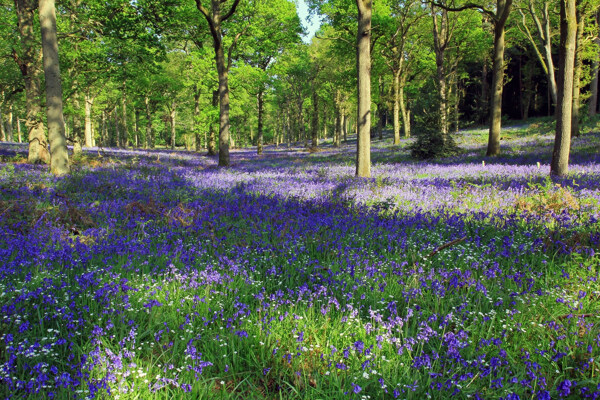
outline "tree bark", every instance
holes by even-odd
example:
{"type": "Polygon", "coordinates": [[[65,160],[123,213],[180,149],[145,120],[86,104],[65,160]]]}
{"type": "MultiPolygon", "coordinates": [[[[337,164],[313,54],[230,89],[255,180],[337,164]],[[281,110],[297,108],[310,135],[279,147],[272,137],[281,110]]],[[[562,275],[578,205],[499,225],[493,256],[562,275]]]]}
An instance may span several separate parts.
{"type": "Polygon", "coordinates": [[[84,136],[84,128],[83,130],[80,118],[80,103],[79,99],[78,94],[75,94],[72,101],[75,112],[73,116],[72,122],[73,130],[73,156],[82,154],[82,136],[84,136]]]}
{"type": "Polygon", "coordinates": [[[311,146],[313,149],[317,149],[319,144],[319,140],[318,136],[319,130],[319,116],[318,103],[319,105],[318,93],[315,86],[313,88],[313,97],[312,95],[313,104],[312,127],[311,125],[312,135],[312,142],[311,146]]]}
{"type": "Polygon", "coordinates": [[[92,109],[94,98],[89,95],[87,92],[85,95],[85,147],[93,147],[92,121],[92,109]]]}
{"type": "Polygon", "coordinates": [[[490,121],[488,146],[486,156],[495,156],[500,154],[501,119],[502,117],[502,98],[504,82],[505,25],[512,6],[512,0],[497,0],[497,5],[496,18],[494,26],[494,46],[492,74],[492,94],[490,108],[490,121]]]}
{"type": "Polygon", "coordinates": [[[17,127],[18,139],[18,143],[22,143],[22,135],[21,124],[21,120],[18,116],[17,119],[17,127]]]}
{"type": "Polygon", "coordinates": [[[206,9],[202,4],[202,0],[196,0],[196,4],[198,9],[204,16],[208,22],[213,40],[213,45],[215,52],[215,59],[217,68],[219,84],[218,88],[219,92],[220,118],[219,116],[219,166],[230,166],[229,145],[230,124],[229,115],[229,111],[230,103],[229,96],[228,73],[229,69],[225,59],[225,52],[223,42],[223,37],[221,23],[234,14],[240,0],[235,0],[228,12],[223,15],[221,8],[222,0],[211,0],[211,10],[206,9]]]}
{"type": "Polygon", "coordinates": [[[573,104],[571,130],[571,137],[578,137],[580,132],[580,108],[581,104],[580,95],[581,90],[580,86],[583,63],[583,42],[585,19],[584,11],[581,7],[577,7],[576,18],[577,16],[577,24],[576,45],[574,66],[573,87],[573,104]]]}
{"type": "Polygon", "coordinates": [[[134,112],[135,117],[134,122],[134,144],[135,148],[139,148],[139,137],[140,139],[139,130],[139,125],[140,111],[137,107],[134,112]]]}
{"type": "Polygon", "coordinates": [[[65,135],[65,126],[63,114],[62,87],[59,64],[58,46],[56,26],[55,4],[54,0],[39,0],[39,13],[42,36],[43,61],[46,85],[46,93],[47,115],[51,157],[51,172],[56,175],[63,175],[69,172],[69,160],[65,135]]]}
{"type": "Polygon", "coordinates": [[[257,131],[258,129],[257,136],[257,155],[261,155],[263,151],[263,122],[264,110],[263,91],[262,86],[257,95],[258,109],[258,126],[257,131]]]}
{"type": "Polygon", "coordinates": [[[556,130],[554,147],[552,157],[550,174],[553,176],[565,176],[568,172],[569,157],[570,151],[572,113],[573,101],[573,79],[575,63],[575,56],[577,36],[577,21],[576,0],[560,0],[560,40],[559,61],[558,84],[558,96],[556,130]]]}
{"type": "Polygon", "coordinates": [[[394,140],[394,145],[400,145],[400,70],[398,70],[393,72],[393,118],[394,140]]]}
{"type": "Polygon", "coordinates": [[[383,78],[380,74],[379,79],[379,101],[377,105],[378,117],[377,127],[378,139],[381,140],[383,139],[383,116],[384,112],[383,107],[384,102],[383,100],[385,93],[385,88],[383,78]]]}
{"type": "Polygon", "coordinates": [[[102,111],[101,126],[101,140],[102,146],[106,147],[108,143],[108,133],[106,109],[102,111]]]}
{"type": "Polygon", "coordinates": [[[201,88],[195,84],[194,89],[194,123],[195,145],[195,151],[200,152],[202,148],[200,137],[200,104],[201,88]]]}
{"type": "Polygon", "coordinates": [[[11,142],[15,141],[14,140],[13,133],[13,105],[9,103],[8,108],[6,124],[6,128],[5,128],[7,140],[11,142]]]}
{"type": "MultiPolygon", "coordinates": [[[[598,91],[600,64],[600,52],[596,52],[595,56],[592,63],[592,69],[591,73],[592,79],[590,86],[591,86],[591,96],[589,102],[588,111],[588,115],[591,117],[597,114],[598,104],[598,91]]],[[[597,29],[600,28],[600,11],[595,16],[596,25],[597,29]]],[[[600,46],[600,37],[598,35],[593,39],[596,46],[600,46]]]]}
{"type": "Polygon", "coordinates": [[[23,53],[20,57],[14,51],[13,56],[18,65],[24,79],[24,83],[26,96],[26,117],[25,124],[27,131],[27,136],[29,141],[28,158],[28,163],[50,163],[50,155],[48,151],[48,144],[44,130],[44,124],[42,118],[42,110],[41,105],[42,97],[40,79],[40,69],[38,66],[38,61],[40,54],[34,30],[34,18],[35,12],[38,2],[34,0],[14,0],[15,8],[17,12],[19,34],[23,53]]]}
{"type": "Polygon", "coordinates": [[[153,147],[153,143],[149,143],[152,137],[153,126],[152,125],[152,118],[150,100],[148,96],[146,94],[145,99],[146,121],[146,128],[144,142],[144,148],[147,149],[151,146],[153,147]]]}
{"type": "Polygon", "coordinates": [[[447,89],[447,80],[445,66],[445,53],[448,42],[447,39],[447,14],[447,10],[443,9],[440,23],[438,23],[437,15],[433,6],[432,7],[433,29],[434,49],[436,61],[436,75],[438,94],[440,103],[439,108],[440,133],[443,143],[446,143],[448,136],[448,112],[447,89]]]}
{"type": "Polygon", "coordinates": [[[171,104],[171,108],[169,117],[171,132],[171,149],[175,150],[176,146],[176,103],[174,99],[173,99],[171,104]]]}
{"type": "MultiPolygon", "coordinates": [[[[207,155],[212,156],[216,155],[216,149],[215,136],[214,125],[212,121],[211,122],[209,128],[209,133],[207,149],[207,155]]],[[[212,107],[216,107],[219,103],[219,91],[213,91],[212,107]]]]}
{"type": "Polygon", "coordinates": [[[119,124],[118,115],[118,110],[117,106],[115,106],[114,110],[114,114],[115,134],[115,143],[117,148],[121,147],[120,142],[121,144],[121,137],[119,124]]]}
{"type": "Polygon", "coordinates": [[[404,83],[401,83],[399,91],[399,97],[400,109],[402,113],[402,125],[404,129],[404,137],[409,139],[410,135],[410,112],[406,104],[406,100],[404,97],[404,83]]]}
{"type": "Polygon", "coordinates": [[[371,110],[371,39],[372,33],[371,28],[372,4],[372,0],[356,0],[358,11],[357,54],[357,71],[358,75],[357,90],[357,145],[356,168],[356,176],[363,177],[371,177],[370,144],[371,110]]]}
{"type": "Polygon", "coordinates": [[[122,105],[122,125],[123,129],[122,142],[121,140],[122,147],[127,148],[129,145],[129,135],[127,117],[127,103],[126,96],[127,98],[126,90],[126,86],[124,81],[123,86],[122,97],[121,101],[122,105]]]}
{"type": "MultiPolygon", "coordinates": [[[[3,101],[0,100],[0,141],[4,142],[7,141],[4,120],[3,101]]],[[[3,96],[4,92],[0,93],[0,96],[3,96]]]]}

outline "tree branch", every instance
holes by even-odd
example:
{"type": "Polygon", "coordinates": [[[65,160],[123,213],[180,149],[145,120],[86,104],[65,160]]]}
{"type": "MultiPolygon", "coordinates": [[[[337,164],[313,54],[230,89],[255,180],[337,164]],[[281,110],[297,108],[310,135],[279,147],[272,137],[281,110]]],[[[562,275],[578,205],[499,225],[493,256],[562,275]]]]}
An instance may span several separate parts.
{"type": "Polygon", "coordinates": [[[318,39],[325,40],[340,40],[352,45],[356,45],[355,44],[354,42],[341,37],[323,37],[316,35],[314,36],[318,39]]]}
{"type": "Polygon", "coordinates": [[[438,7],[450,12],[458,12],[463,11],[469,9],[475,9],[480,11],[490,16],[492,19],[497,20],[498,16],[493,11],[489,10],[482,6],[474,3],[467,3],[460,7],[449,7],[444,4],[439,3],[432,1],[430,5],[438,7]]]}
{"type": "MultiPolygon", "coordinates": [[[[236,9],[240,2],[240,0],[235,0],[228,13],[223,17],[222,17],[221,21],[225,21],[228,19],[235,13],[236,9]]],[[[222,3],[227,0],[221,0],[222,3]]],[[[200,0],[196,0],[198,1],[200,0]]]]}

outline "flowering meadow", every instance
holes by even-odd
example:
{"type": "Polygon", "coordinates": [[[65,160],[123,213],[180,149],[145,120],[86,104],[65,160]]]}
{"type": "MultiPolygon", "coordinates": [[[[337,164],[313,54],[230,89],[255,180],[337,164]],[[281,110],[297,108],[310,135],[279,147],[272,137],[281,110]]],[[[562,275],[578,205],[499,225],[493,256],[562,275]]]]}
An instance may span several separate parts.
{"type": "Polygon", "coordinates": [[[0,397],[10,399],[467,399],[600,399],[600,156],[600,136],[590,132],[574,140],[570,176],[554,181],[548,179],[552,137],[521,129],[504,133],[502,158],[483,158],[481,131],[460,132],[457,141],[466,151],[459,157],[426,163],[409,160],[406,140],[399,148],[380,141],[373,144],[373,179],[354,178],[354,146],[350,143],[337,150],[327,145],[312,153],[298,147],[268,147],[261,157],[251,149],[232,151],[232,168],[217,168],[215,159],[186,151],[93,149],[74,161],[73,174],[56,179],[42,167],[23,163],[26,148],[12,143],[0,145],[0,397]]]}

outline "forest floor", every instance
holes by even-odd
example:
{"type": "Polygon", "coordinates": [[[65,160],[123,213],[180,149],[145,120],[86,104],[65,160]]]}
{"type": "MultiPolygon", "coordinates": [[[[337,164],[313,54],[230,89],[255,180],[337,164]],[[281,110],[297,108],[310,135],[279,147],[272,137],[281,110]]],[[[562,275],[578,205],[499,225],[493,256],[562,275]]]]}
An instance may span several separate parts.
{"type": "Polygon", "coordinates": [[[600,399],[600,131],[592,122],[573,143],[570,176],[552,181],[548,177],[553,137],[550,123],[542,120],[503,131],[502,157],[483,157],[488,131],[472,129],[455,134],[463,155],[429,162],[410,161],[406,145],[390,146],[390,139],[373,141],[373,179],[354,178],[354,146],[348,143],[338,150],[326,143],[320,151],[311,153],[300,147],[268,147],[260,157],[251,149],[233,151],[230,168],[216,168],[216,159],[188,151],[95,149],[74,160],[72,175],[54,179],[44,167],[24,164],[25,145],[0,144],[0,397],[15,399],[180,399],[446,399],[450,397],[480,399],[600,399]]]}

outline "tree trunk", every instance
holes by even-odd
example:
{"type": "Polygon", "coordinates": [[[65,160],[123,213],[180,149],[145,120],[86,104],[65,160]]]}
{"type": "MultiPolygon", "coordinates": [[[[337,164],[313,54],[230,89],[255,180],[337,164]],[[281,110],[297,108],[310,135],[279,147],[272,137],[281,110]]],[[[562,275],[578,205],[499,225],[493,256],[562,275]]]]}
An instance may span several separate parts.
{"type": "Polygon", "coordinates": [[[335,123],[334,134],[334,147],[340,147],[341,130],[342,122],[341,114],[340,110],[337,106],[336,109],[335,123]]]}
{"type": "Polygon", "coordinates": [[[492,94],[490,108],[490,120],[488,146],[486,156],[495,156],[500,154],[501,121],[502,113],[502,99],[504,80],[504,62],[505,40],[505,25],[512,6],[512,0],[497,0],[497,15],[494,27],[494,46],[492,76],[492,94]]]}
{"type": "Polygon", "coordinates": [[[176,146],[176,103],[174,99],[173,98],[171,105],[170,115],[169,117],[171,132],[171,149],[175,150],[176,146]]]}
{"type": "Polygon", "coordinates": [[[127,148],[129,145],[129,136],[127,118],[127,111],[126,90],[125,83],[123,84],[122,99],[122,124],[123,130],[122,141],[121,143],[124,148],[127,148]]]}
{"type": "MultiPolygon", "coordinates": [[[[211,121],[209,128],[209,133],[207,149],[207,153],[210,157],[211,156],[217,155],[216,154],[215,131],[213,122],[211,121]]],[[[216,107],[219,103],[219,91],[213,91],[212,107],[216,107]]]]}
{"type": "Polygon", "coordinates": [[[41,98],[40,70],[38,66],[38,61],[40,52],[37,44],[37,40],[34,30],[34,18],[35,12],[38,2],[34,0],[14,0],[15,8],[17,12],[19,34],[23,53],[20,58],[14,51],[13,55],[23,76],[26,96],[26,117],[25,124],[27,131],[27,137],[29,141],[28,158],[28,163],[50,163],[50,155],[48,151],[48,144],[44,130],[44,124],[42,119],[41,98]]]}
{"type": "Polygon", "coordinates": [[[550,28],[551,25],[550,20],[549,6],[549,2],[547,1],[544,6],[544,25],[543,29],[544,33],[544,55],[547,66],[547,78],[551,97],[552,101],[552,105],[556,106],[558,100],[557,87],[554,63],[552,55],[552,44],[550,28]]]}
{"type": "Polygon", "coordinates": [[[313,94],[312,98],[313,102],[312,128],[312,145],[311,145],[313,149],[317,149],[319,144],[318,138],[319,128],[319,116],[318,103],[319,105],[318,98],[318,93],[315,87],[313,87],[313,94]]]}
{"type": "Polygon", "coordinates": [[[151,144],[153,147],[153,143],[150,143],[151,138],[153,129],[152,124],[152,119],[150,101],[149,97],[146,94],[145,99],[146,121],[146,129],[144,141],[144,149],[148,149],[151,144]]]}
{"type": "Polygon", "coordinates": [[[580,85],[583,63],[583,42],[585,19],[584,11],[581,7],[577,7],[577,23],[576,48],[574,65],[573,88],[573,104],[571,130],[571,137],[578,137],[580,132],[580,104],[581,106],[580,93],[581,90],[580,85]]]}
{"type": "Polygon", "coordinates": [[[92,122],[92,117],[91,117],[94,98],[89,95],[87,92],[85,95],[85,147],[93,147],[92,122]]]}
{"type": "Polygon", "coordinates": [[[39,12],[42,35],[42,39],[43,61],[46,85],[46,96],[48,128],[51,153],[51,172],[56,175],[63,175],[69,172],[69,160],[65,135],[65,126],[63,114],[62,87],[59,64],[58,47],[56,29],[55,0],[39,0],[39,12]]]}
{"type": "Polygon", "coordinates": [[[399,103],[402,115],[402,120],[404,135],[405,138],[410,138],[411,134],[410,112],[407,107],[404,92],[404,87],[405,85],[404,82],[400,85],[399,92],[399,103]]]}
{"type": "Polygon", "coordinates": [[[196,85],[194,87],[194,123],[195,145],[195,151],[200,152],[202,148],[200,137],[200,102],[199,104],[201,93],[201,88],[196,85]]]}
{"type": "Polygon", "coordinates": [[[13,132],[13,105],[9,103],[8,108],[6,126],[6,136],[8,141],[12,142],[14,141],[13,132]]]}
{"type": "Polygon", "coordinates": [[[215,46],[217,66],[219,82],[219,103],[220,107],[219,130],[219,166],[230,166],[229,145],[229,135],[230,129],[229,112],[230,102],[229,98],[228,71],[225,63],[224,52],[222,42],[219,42],[219,46],[215,46]]]}
{"type": "Polygon", "coordinates": [[[344,112],[343,111],[342,118],[342,125],[343,139],[344,143],[347,143],[348,127],[349,119],[348,115],[344,112]]]}
{"type": "Polygon", "coordinates": [[[356,0],[358,11],[357,54],[357,71],[358,75],[357,90],[357,145],[356,168],[356,176],[363,177],[371,177],[370,144],[371,110],[371,38],[372,34],[371,30],[372,0],[356,0]]]}
{"type": "Polygon", "coordinates": [[[384,112],[383,108],[384,103],[383,99],[385,94],[385,87],[383,79],[381,75],[379,77],[379,103],[377,104],[378,118],[377,130],[378,134],[378,139],[381,140],[383,139],[383,118],[384,112]]]}
{"type": "Polygon", "coordinates": [[[434,50],[436,61],[436,76],[439,101],[439,114],[440,134],[443,143],[446,143],[448,136],[448,111],[446,71],[445,68],[445,52],[447,44],[447,11],[442,9],[441,24],[438,24],[437,15],[434,8],[432,6],[434,50]]]}
{"type": "Polygon", "coordinates": [[[480,103],[481,101],[480,112],[480,122],[485,125],[488,122],[489,106],[490,99],[489,98],[488,67],[488,56],[487,51],[483,63],[481,81],[481,96],[480,103]]]}
{"type": "Polygon", "coordinates": [[[117,106],[115,106],[114,110],[114,114],[115,134],[116,139],[115,143],[117,148],[121,147],[120,142],[121,144],[121,139],[119,123],[118,116],[118,110],[117,106]]]}
{"type": "Polygon", "coordinates": [[[598,59],[598,55],[597,55],[593,62],[591,74],[592,74],[592,80],[590,84],[591,88],[591,94],[589,102],[588,110],[588,114],[591,118],[597,114],[598,102],[598,87],[599,79],[600,63],[598,59]]]}
{"type": "Polygon", "coordinates": [[[18,143],[22,143],[22,134],[21,125],[21,121],[20,117],[17,117],[17,127],[18,139],[18,143]]]}
{"type": "Polygon", "coordinates": [[[83,130],[80,118],[80,103],[79,98],[77,94],[75,94],[72,101],[75,112],[73,116],[72,122],[73,130],[73,156],[82,154],[82,136],[84,136],[84,128],[83,130]]]}
{"type": "Polygon", "coordinates": [[[136,108],[134,112],[135,117],[134,122],[134,144],[135,148],[139,148],[139,128],[140,110],[136,108]]]}
{"type": "MultiPolygon", "coordinates": [[[[0,141],[4,142],[7,141],[5,127],[4,118],[3,103],[4,102],[0,101],[0,141]]],[[[0,92],[0,96],[4,95],[3,91],[1,94],[0,92]]]]}
{"type": "Polygon", "coordinates": [[[103,147],[107,147],[108,137],[108,132],[107,121],[106,110],[102,110],[101,129],[101,142],[103,147]]]}
{"type": "MultiPolygon", "coordinates": [[[[598,104],[598,91],[600,64],[600,52],[596,51],[592,64],[592,69],[591,73],[592,79],[590,86],[591,86],[591,96],[589,102],[588,111],[588,115],[591,117],[597,114],[598,104]]],[[[595,15],[596,25],[596,29],[600,28],[600,11],[595,15]]],[[[594,39],[595,46],[600,46],[600,37],[596,36],[594,39]]]]}
{"type": "Polygon", "coordinates": [[[258,116],[257,149],[257,155],[261,155],[263,151],[263,119],[264,111],[263,92],[262,87],[257,94],[258,110],[258,116]]]}
{"type": "Polygon", "coordinates": [[[572,113],[573,101],[573,79],[575,63],[575,55],[577,36],[577,21],[576,0],[560,0],[560,39],[559,60],[558,85],[558,99],[556,117],[556,130],[554,147],[552,157],[550,174],[553,176],[565,176],[568,172],[568,167],[570,150],[572,113]]]}
{"type": "Polygon", "coordinates": [[[393,71],[393,118],[394,140],[394,145],[400,145],[400,70],[396,71],[393,71]]]}

